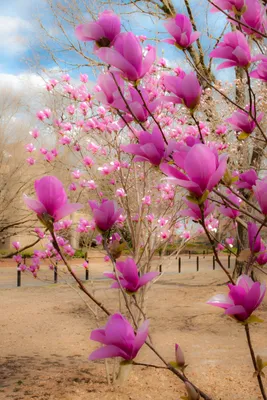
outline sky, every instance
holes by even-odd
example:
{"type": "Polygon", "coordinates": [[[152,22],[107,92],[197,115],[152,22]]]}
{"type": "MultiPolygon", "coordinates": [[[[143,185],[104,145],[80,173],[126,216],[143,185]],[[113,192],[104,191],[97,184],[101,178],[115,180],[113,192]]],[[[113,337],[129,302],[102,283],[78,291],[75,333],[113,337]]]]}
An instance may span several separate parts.
{"type": "MultiPolygon", "coordinates": [[[[59,35],[53,24],[52,18],[49,12],[44,6],[44,0],[11,0],[7,1],[0,1],[0,48],[1,52],[0,69],[0,81],[6,80],[8,76],[14,77],[14,82],[18,76],[29,74],[33,74],[37,71],[29,70],[27,60],[33,60],[37,57],[40,61],[40,67],[52,70],[56,68],[56,65],[41,47],[38,37],[39,27],[35,16],[39,16],[50,32],[53,30],[54,35],[59,35]]],[[[190,0],[195,13],[198,28],[202,33],[201,40],[206,52],[206,58],[211,49],[210,42],[207,38],[207,20],[212,30],[209,34],[217,37],[225,23],[224,19],[216,14],[207,13],[207,8],[203,7],[203,0],[190,0]]],[[[141,15],[132,14],[128,14],[128,21],[125,25],[127,29],[131,29],[137,34],[145,34],[149,37],[155,37],[158,32],[165,32],[162,20],[155,25],[149,17],[141,15]]],[[[164,56],[172,67],[173,66],[180,63],[183,55],[171,46],[160,43],[157,47],[159,57],[164,56]]],[[[173,0],[178,12],[184,12],[183,4],[183,0],[173,0]]],[[[65,57],[71,59],[72,62],[81,62],[80,58],[75,55],[65,53],[65,57]]],[[[75,70],[72,74],[77,76],[80,71],[75,70]]],[[[62,69],[67,68],[63,61],[61,64],[62,69]]],[[[88,72],[88,67],[82,69],[81,72],[88,72]]],[[[84,21],[88,20],[88,16],[84,14],[84,21]]],[[[72,36],[72,30],[68,33],[72,36]]],[[[205,0],[204,4],[208,4],[205,0]]],[[[165,37],[169,37],[166,33],[165,37]]]]}

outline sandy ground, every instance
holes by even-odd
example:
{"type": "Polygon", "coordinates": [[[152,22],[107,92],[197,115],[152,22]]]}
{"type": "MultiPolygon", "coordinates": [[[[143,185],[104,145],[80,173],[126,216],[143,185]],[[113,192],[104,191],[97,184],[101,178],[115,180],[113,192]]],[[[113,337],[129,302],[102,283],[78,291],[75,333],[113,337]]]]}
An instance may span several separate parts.
{"type": "MultiPolygon", "coordinates": [[[[106,382],[104,362],[88,362],[88,354],[99,345],[89,340],[90,331],[95,327],[95,320],[79,294],[71,286],[60,284],[33,287],[5,288],[0,290],[1,323],[0,328],[0,399],[29,400],[152,400],[178,400],[185,394],[183,385],[173,374],[168,371],[135,366],[126,385],[119,387],[108,386],[106,382]]],[[[184,350],[188,365],[187,374],[201,389],[205,391],[215,400],[257,400],[261,398],[253,373],[253,369],[249,355],[243,326],[224,316],[220,310],[205,303],[215,293],[226,293],[225,279],[220,271],[206,272],[165,275],[150,289],[147,308],[151,326],[150,331],[155,347],[170,361],[174,359],[174,342],[179,343],[184,350]]],[[[256,353],[267,359],[267,331],[266,322],[251,326],[252,338],[256,353]]],[[[108,281],[97,281],[93,285],[96,294],[108,307],[112,312],[117,310],[117,291],[106,289],[108,281]]],[[[137,361],[161,364],[147,347],[143,347],[138,356],[137,361]]],[[[266,300],[256,314],[267,321],[267,304],[266,300]]],[[[106,318],[99,312],[99,324],[104,325],[106,318]]],[[[88,289],[93,284],[89,282],[88,289]]]]}

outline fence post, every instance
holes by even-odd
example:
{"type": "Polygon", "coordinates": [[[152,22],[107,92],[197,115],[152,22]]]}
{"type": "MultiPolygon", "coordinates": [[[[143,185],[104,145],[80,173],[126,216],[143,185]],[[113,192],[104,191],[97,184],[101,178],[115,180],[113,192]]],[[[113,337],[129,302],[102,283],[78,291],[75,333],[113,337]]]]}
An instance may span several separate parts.
{"type": "Polygon", "coordinates": [[[228,255],[228,269],[232,268],[231,267],[231,255],[228,255]]]}
{"type": "Polygon", "coordinates": [[[203,250],[203,258],[205,258],[205,250],[203,250]]]}
{"type": "Polygon", "coordinates": [[[87,267],[85,270],[85,280],[88,281],[89,279],[89,270],[87,267]]]}
{"type": "Polygon", "coordinates": [[[189,260],[191,257],[191,251],[189,249],[189,260]]]}
{"type": "Polygon", "coordinates": [[[215,270],[215,256],[213,256],[213,270],[215,270]]]}
{"type": "Polygon", "coordinates": [[[56,265],[54,267],[54,282],[56,285],[58,278],[57,263],[56,261],[56,265]]]}
{"type": "MultiPolygon", "coordinates": [[[[17,269],[17,287],[20,287],[21,285],[21,270],[17,269]]],[[[19,265],[18,266],[19,268],[19,265]]]]}
{"type": "Polygon", "coordinates": [[[199,256],[197,256],[196,259],[196,270],[198,273],[199,269],[199,256]]]}
{"type": "Polygon", "coordinates": [[[181,273],[181,257],[179,257],[178,262],[178,273],[181,273]]]}
{"type": "Polygon", "coordinates": [[[162,264],[160,264],[159,267],[159,272],[162,273],[162,264]]]}

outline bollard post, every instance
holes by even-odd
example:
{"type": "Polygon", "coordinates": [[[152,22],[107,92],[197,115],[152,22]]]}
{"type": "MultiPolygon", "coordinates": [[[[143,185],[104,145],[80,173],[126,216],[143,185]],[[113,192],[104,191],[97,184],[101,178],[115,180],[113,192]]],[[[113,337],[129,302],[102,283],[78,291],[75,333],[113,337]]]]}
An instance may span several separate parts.
{"type": "Polygon", "coordinates": [[[159,267],[159,272],[162,273],[162,264],[160,264],[159,267]]]}
{"type": "Polygon", "coordinates": [[[54,283],[56,284],[58,279],[57,262],[54,268],[54,283]]]}
{"type": "Polygon", "coordinates": [[[21,272],[18,268],[17,270],[17,287],[20,287],[21,285],[21,272]]]}
{"type": "Polygon", "coordinates": [[[215,270],[215,256],[213,256],[213,270],[215,270]]]}
{"type": "Polygon", "coordinates": [[[191,257],[191,251],[189,249],[189,260],[191,257]]]}
{"type": "Polygon", "coordinates": [[[89,270],[87,267],[85,270],[85,280],[88,281],[89,279],[89,270]]]}
{"type": "Polygon", "coordinates": [[[228,269],[232,268],[231,267],[231,255],[228,255],[228,269]]]}
{"type": "Polygon", "coordinates": [[[196,259],[196,270],[198,273],[199,269],[199,256],[197,256],[196,259]]]}
{"type": "Polygon", "coordinates": [[[205,258],[205,250],[203,250],[203,258],[205,258]]]}
{"type": "Polygon", "coordinates": [[[181,257],[179,257],[178,262],[178,273],[181,273],[181,257]]]}

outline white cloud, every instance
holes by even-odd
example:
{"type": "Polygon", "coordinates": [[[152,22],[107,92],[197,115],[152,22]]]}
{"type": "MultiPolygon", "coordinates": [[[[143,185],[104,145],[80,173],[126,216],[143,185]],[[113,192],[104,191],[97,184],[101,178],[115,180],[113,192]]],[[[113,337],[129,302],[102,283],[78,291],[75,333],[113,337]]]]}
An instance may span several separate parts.
{"type": "Polygon", "coordinates": [[[0,15],[0,35],[1,39],[0,44],[0,48],[4,49],[10,53],[20,53],[24,52],[27,48],[29,43],[30,35],[33,29],[32,24],[26,20],[18,17],[6,16],[0,15]]]}

